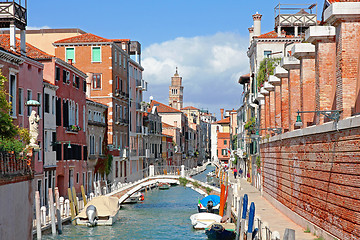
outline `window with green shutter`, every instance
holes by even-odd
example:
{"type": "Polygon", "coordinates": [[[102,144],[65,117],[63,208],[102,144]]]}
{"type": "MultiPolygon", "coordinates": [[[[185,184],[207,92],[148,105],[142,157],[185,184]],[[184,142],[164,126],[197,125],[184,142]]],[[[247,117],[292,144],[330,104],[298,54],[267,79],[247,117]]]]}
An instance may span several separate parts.
{"type": "Polygon", "coordinates": [[[101,62],[101,48],[99,47],[93,47],[92,50],[92,62],[101,62]]]}
{"type": "Polygon", "coordinates": [[[75,49],[73,48],[66,48],[66,61],[70,60],[71,59],[74,63],[75,61],[75,49]]]}

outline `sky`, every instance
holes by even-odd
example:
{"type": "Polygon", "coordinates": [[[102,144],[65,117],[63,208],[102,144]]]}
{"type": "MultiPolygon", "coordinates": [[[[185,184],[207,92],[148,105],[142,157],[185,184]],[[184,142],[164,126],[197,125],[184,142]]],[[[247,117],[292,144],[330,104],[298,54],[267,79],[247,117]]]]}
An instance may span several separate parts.
{"type": "MultiPolygon", "coordinates": [[[[144,95],[144,100],[148,102],[151,95],[155,100],[168,104],[169,85],[176,67],[183,79],[184,93],[184,106],[192,106],[203,109],[207,109],[219,118],[220,108],[231,109],[238,109],[241,104],[243,90],[238,82],[240,76],[249,72],[249,61],[246,54],[249,43],[248,28],[253,25],[252,15],[258,12],[263,15],[261,24],[262,34],[274,30],[274,7],[280,2],[271,0],[225,0],[221,1],[209,0],[109,0],[105,1],[83,0],[64,0],[60,1],[46,0],[29,0],[27,4],[28,14],[28,29],[51,28],[79,28],[85,31],[105,38],[116,39],[122,38],[141,42],[142,48],[142,64],[144,68],[143,79],[148,82],[148,90],[144,95]]],[[[303,1],[285,0],[280,3],[315,3],[315,1],[303,1]]],[[[323,1],[318,5],[318,13],[322,7],[323,1]]]]}

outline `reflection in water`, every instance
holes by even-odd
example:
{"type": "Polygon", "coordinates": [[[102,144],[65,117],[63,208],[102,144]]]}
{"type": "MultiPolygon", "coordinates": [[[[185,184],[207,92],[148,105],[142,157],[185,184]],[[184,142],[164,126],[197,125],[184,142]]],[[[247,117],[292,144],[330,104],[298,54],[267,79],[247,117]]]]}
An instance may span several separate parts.
{"type": "MultiPolygon", "coordinates": [[[[162,190],[154,189],[145,193],[145,202],[132,205],[124,205],[120,211],[119,218],[113,226],[102,226],[91,228],[84,226],[79,226],[65,225],[63,228],[63,234],[54,238],[50,235],[43,236],[43,239],[131,239],[167,239],[172,240],[179,239],[207,239],[203,231],[197,231],[193,230],[189,217],[193,214],[197,212],[197,201],[203,197],[193,190],[179,186],[174,186],[167,190],[162,190]]],[[[206,179],[206,175],[209,171],[215,169],[212,167],[208,167],[207,171],[193,178],[202,180],[206,179]]]]}

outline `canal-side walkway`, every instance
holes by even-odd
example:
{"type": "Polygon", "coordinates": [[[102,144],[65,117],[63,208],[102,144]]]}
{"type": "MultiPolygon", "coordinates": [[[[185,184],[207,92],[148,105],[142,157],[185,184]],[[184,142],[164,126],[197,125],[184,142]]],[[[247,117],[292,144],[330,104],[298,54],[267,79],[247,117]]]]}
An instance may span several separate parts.
{"type": "MultiPolygon", "coordinates": [[[[249,203],[254,202],[256,207],[255,211],[255,215],[258,215],[261,219],[262,223],[268,222],[267,223],[272,232],[279,231],[282,240],[286,228],[293,229],[295,230],[295,240],[313,240],[317,237],[309,233],[305,233],[303,228],[295,223],[277,209],[269,202],[263,197],[261,195],[260,191],[248,183],[245,178],[241,178],[240,183],[241,188],[238,197],[242,196],[246,193],[248,195],[249,203]]],[[[232,177],[230,177],[230,181],[235,184],[235,179],[232,177]]]]}

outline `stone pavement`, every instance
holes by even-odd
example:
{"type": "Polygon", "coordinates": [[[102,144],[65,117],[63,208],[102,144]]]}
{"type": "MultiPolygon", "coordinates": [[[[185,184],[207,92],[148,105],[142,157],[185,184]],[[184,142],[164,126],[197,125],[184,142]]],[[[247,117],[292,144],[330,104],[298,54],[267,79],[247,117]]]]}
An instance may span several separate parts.
{"type": "MultiPolygon", "coordinates": [[[[240,181],[241,188],[240,193],[240,197],[247,193],[248,197],[249,206],[253,201],[255,204],[255,215],[260,216],[262,223],[267,222],[269,227],[272,232],[277,231],[280,233],[281,239],[283,239],[284,233],[286,228],[295,229],[295,234],[296,240],[313,240],[317,237],[310,233],[305,233],[303,228],[292,221],[288,217],[283,214],[272,205],[264,198],[262,197],[260,191],[254,187],[249,184],[243,177],[240,181]]],[[[230,178],[230,182],[234,183],[235,180],[232,175],[230,178]]]]}

